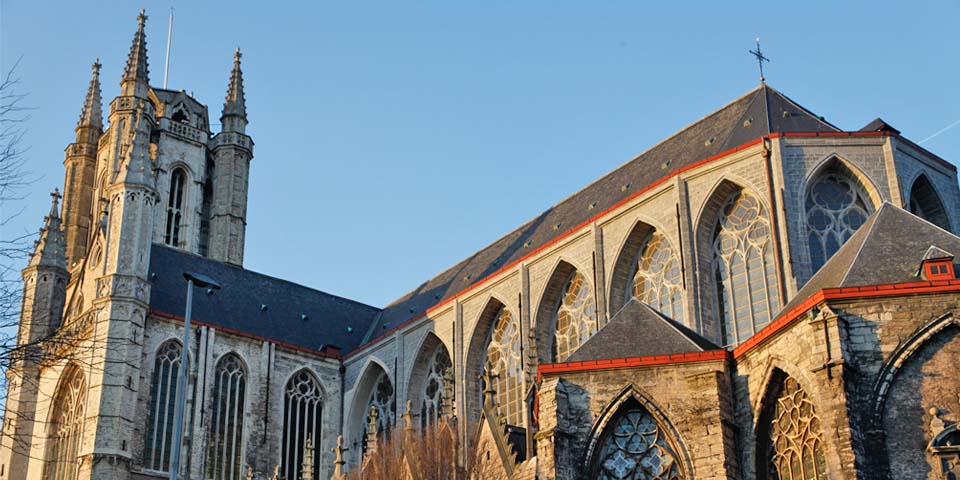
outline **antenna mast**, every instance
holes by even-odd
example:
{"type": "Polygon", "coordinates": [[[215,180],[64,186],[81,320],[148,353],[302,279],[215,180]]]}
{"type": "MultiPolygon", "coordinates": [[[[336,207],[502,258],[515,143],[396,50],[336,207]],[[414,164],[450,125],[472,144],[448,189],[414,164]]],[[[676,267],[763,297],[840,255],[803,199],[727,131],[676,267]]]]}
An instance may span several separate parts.
{"type": "Polygon", "coordinates": [[[170,12],[169,19],[167,40],[166,55],[164,70],[163,84],[163,88],[166,89],[167,85],[172,41],[173,15],[173,7],[171,7],[170,12]]]}

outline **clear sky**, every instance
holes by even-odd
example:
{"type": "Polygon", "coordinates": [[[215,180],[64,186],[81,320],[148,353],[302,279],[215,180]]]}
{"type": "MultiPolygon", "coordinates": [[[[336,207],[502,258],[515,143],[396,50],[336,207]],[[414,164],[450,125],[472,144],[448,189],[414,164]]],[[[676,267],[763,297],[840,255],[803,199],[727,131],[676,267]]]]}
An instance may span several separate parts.
{"type": "MultiPolygon", "coordinates": [[[[857,130],[878,115],[918,143],[960,119],[960,40],[956,34],[960,2],[641,2],[637,1],[413,2],[146,2],[151,83],[161,85],[168,13],[172,4],[176,13],[169,87],[189,91],[210,108],[211,122],[218,124],[234,47],[242,47],[250,133],[256,144],[251,170],[245,267],[381,307],[671,134],[758,85],[756,62],[748,53],[758,35],[770,62],[765,69],[768,83],[844,130],[857,130]]],[[[116,94],[141,2],[0,0],[0,64],[5,72],[22,55],[18,72],[33,110],[27,127],[28,166],[37,178],[21,205],[3,205],[4,212],[24,211],[1,232],[7,238],[38,227],[49,206],[47,192],[63,184],[63,149],[71,141],[94,59],[101,58],[105,106],[116,94]]],[[[953,163],[960,161],[959,125],[922,144],[953,163]]]]}

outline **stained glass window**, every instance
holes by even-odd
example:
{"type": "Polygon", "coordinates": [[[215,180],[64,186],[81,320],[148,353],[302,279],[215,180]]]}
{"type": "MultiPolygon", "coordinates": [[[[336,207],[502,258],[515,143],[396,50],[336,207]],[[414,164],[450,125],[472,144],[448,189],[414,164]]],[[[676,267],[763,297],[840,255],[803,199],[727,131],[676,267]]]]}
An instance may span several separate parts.
{"type": "Polygon", "coordinates": [[[604,480],[681,480],[685,478],[681,464],[666,434],[651,414],[635,401],[624,406],[607,427],[598,444],[598,453],[594,465],[595,477],[604,480]]]}
{"type": "Polygon", "coordinates": [[[783,383],[781,392],[775,403],[769,439],[772,451],[770,472],[772,477],[781,480],[816,480],[828,478],[824,453],[820,422],[814,407],[806,393],[793,378],[787,377],[783,383]]]}
{"type": "Polygon", "coordinates": [[[74,367],[68,367],[64,372],[53,403],[53,412],[49,429],[47,462],[44,476],[44,480],[69,480],[77,477],[79,462],[78,455],[83,427],[86,392],[84,375],[81,369],[74,367]]]}
{"type": "Polygon", "coordinates": [[[653,232],[644,243],[638,253],[636,269],[629,292],[632,297],[648,305],[669,317],[682,323],[684,319],[683,304],[683,292],[680,261],[669,241],[664,235],[658,232],[653,232]]]}
{"type": "Polygon", "coordinates": [[[322,393],[319,384],[313,375],[305,370],[301,370],[288,381],[285,392],[285,396],[282,445],[282,471],[285,476],[291,478],[301,478],[305,445],[309,437],[314,446],[312,464],[314,469],[312,478],[319,478],[320,457],[321,449],[315,447],[321,445],[322,393]]]}
{"type": "Polygon", "coordinates": [[[237,355],[228,354],[218,362],[215,373],[214,390],[212,394],[213,405],[208,446],[208,478],[215,480],[239,480],[243,474],[242,467],[243,429],[246,371],[237,355]]]}
{"type": "Polygon", "coordinates": [[[732,196],[721,209],[714,232],[714,262],[723,342],[725,346],[734,345],[748,338],[769,322],[781,305],[777,287],[776,270],[771,238],[771,227],[763,207],[755,197],[742,191],[732,196]]]}
{"type": "Polygon", "coordinates": [[[433,424],[440,415],[440,408],[443,398],[448,394],[445,390],[444,381],[444,376],[452,366],[451,360],[444,345],[438,344],[433,353],[427,366],[427,376],[424,383],[424,390],[422,394],[421,423],[423,427],[433,424]]]}
{"type": "Polygon", "coordinates": [[[520,335],[519,324],[510,312],[504,307],[499,310],[495,318],[488,347],[486,359],[491,368],[498,412],[501,418],[506,420],[508,424],[518,426],[524,425],[522,412],[523,399],[522,386],[523,369],[520,351],[520,335]]]}
{"type": "Polygon", "coordinates": [[[597,328],[597,315],[595,299],[590,285],[586,278],[579,272],[574,272],[565,284],[560,302],[555,317],[555,359],[558,363],[563,361],[596,332],[597,328]]]}
{"type": "Polygon", "coordinates": [[[829,172],[819,177],[811,186],[806,197],[807,230],[812,269],[816,273],[826,262],[853,234],[866,220],[872,208],[866,195],[861,186],[846,176],[836,172],[829,172]]]}
{"type": "Polygon", "coordinates": [[[169,470],[170,457],[173,447],[174,413],[177,394],[182,349],[179,342],[171,340],[161,345],[157,352],[152,376],[148,423],[144,454],[144,467],[152,470],[165,472],[169,470]]]}

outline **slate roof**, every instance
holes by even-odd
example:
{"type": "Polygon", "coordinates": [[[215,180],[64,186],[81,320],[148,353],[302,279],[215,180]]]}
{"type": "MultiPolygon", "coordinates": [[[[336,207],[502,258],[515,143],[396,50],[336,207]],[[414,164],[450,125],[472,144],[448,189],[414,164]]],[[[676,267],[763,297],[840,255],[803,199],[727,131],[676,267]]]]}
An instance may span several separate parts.
{"type": "Polygon", "coordinates": [[[948,252],[960,252],[960,237],[949,232],[907,211],[885,202],[800,290],[794,299],[786,305],[782,311],[788,311],[822,289],[922,281],[917,274],[930,246],[948,252]]]}
{"type": "Polygon", "coordinates": [[[375,337],[405,321],[420,315],[427,309],[453,296],[457,293],[589,219],[639,190],[687,166],[774,132],[836,132],[840,130],[799,105],[765,83],[750,92],[680,131],[561,202],[497,241],[416,288],[385,308],[380,322],[369,337],[375,337]]]}
{"type": "Polygon", "coordinates": [[[192,318],[212,325],[240,331],[282,343],[318,351],[326,345],[336,346],[347,352],[357,347],[380,310],[351,300],[161,245],[154,244],[151,251],[150,276],[152,287],[150,302],[151,309],[183,317],[186,293],[185,271],[201,273],[209,276],[221,283],[222,289],[211,294],[200,288],[195,290],[192,318]]]}
{"type": "Polygon", "coordinates": [[[567,358],[564,362],[575,362],[699,352],[721,349],[681,324],[669,318],[640,301],[633,299],[614,315],[611,320],[567,358]]]}

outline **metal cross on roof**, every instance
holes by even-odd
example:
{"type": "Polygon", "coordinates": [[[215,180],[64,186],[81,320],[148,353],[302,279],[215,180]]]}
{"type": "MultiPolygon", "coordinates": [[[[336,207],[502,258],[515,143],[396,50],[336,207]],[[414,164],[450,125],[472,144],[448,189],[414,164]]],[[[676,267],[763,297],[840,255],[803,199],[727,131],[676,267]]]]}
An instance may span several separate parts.
{"type": "Polygon", "coordinates": [[[749,53],[753,55],[757,59],[760,73],[760,79],[763,83],[765,80],[763,72],[763,62],[769,62],[770,60],[763,55],[761,51],[760,44],[760,39],[758,36],[756,39],[756,50],[750,50],[749,53]]]}

